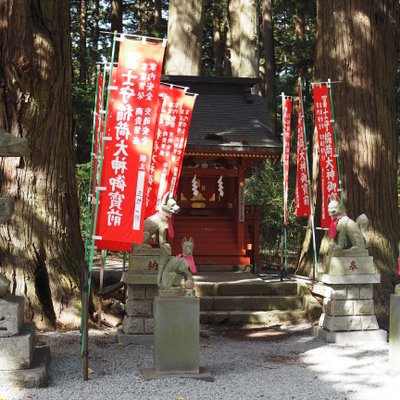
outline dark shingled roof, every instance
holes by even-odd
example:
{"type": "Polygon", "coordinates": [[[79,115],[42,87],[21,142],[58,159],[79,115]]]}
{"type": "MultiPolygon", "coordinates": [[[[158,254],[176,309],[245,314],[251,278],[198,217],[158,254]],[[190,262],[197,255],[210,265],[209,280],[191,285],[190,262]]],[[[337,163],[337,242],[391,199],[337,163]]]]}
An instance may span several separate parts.
{"type": "Polygon", "coordinates": [[[162,82],[185,86],[189,87],[189,92],[198,94],[195,105],[189,132],[187,151],[205,151],[242,152],[274,154],[282,152],[282,145],[268,126],[266,114],[267,106],[264,98],[251,94],[251,87],[259,81],[251,78],[209,78],[190,76],[163,76],[162,82]]]}

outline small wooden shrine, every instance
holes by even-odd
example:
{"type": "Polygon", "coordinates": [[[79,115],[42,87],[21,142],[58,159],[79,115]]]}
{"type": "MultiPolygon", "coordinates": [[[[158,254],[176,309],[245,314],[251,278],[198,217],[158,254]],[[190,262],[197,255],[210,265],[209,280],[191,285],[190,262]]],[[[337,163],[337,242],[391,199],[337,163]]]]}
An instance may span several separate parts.
{"type": "Polygon", "coordinates": [[[187,76],[164,76],[162,81],[189,87],[189,92],[198,93],[191,122],[186,150],[177,195],[177,201],[181,208],[180,214],[174,217],[175,236],[172,245],[173,254],[181,253],[181,242],[183,237],[192,237],[195,243],[194,252],[196,263],[222,265],[254,264],[259,262],[259,215],[255,206],[245,205],[245,180],[264,159],[269,158],[279,160],[282,152],[282,145],[267,125],[266,111],[267,107],[264,98],[252,94],[251,89],[259,80],[248,78],[210,78],[187,76]]]}

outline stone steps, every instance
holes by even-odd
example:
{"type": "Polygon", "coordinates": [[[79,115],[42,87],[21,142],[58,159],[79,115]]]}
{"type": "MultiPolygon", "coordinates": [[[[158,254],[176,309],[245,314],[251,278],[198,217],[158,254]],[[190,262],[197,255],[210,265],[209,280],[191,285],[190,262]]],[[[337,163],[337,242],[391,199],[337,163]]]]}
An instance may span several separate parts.
{"type": "Polygon", "coordinates": [[[302,296],[204,296],[200,298],[200,307],[202,311],[227,311],[231,310],[242,311],[259,311],[282,310],[293,310],[301,309],[303,305],[302,296]]]}
{"type": "Polygon", "coordinates": [[[249,273],[224,272],[225,281],[221,279],[223,273],[201,273],[195,279],[195,288],[196,296],[200,298],[200,322],[207,324],[223,324],[237,326],[243,328],[291,324],[297,324],[314,321],[320,317],[322,307],[312,295],[305,283],[294,281],[277,281],[267,282],[249,273]]]}
{"type": "Polygon", "coordinates": [[[264,326],[289,325],[299,324],[309,322],[311,321],[306,311],[302,310],[290,311],[282,311],[275,310],[271,311],[200,311],[200,322],[205,324],[216,325],[223,324],[237,326],[241,328],[250,328],[264,326]]]}

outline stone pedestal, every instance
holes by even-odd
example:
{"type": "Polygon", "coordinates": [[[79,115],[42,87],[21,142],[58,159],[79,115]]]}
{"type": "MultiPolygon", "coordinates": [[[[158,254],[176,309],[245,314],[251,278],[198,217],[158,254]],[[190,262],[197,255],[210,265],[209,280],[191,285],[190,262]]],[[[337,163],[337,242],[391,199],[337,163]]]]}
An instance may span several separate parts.
{"type": "Polygon", "coordinates": [[[122,280],[127,286],[127,290],[125,307],[126,311],[122,327],[122,332],[118,336],[119,341],[125,344],[151,344],[154,324],[153,315],[153,299],[158,294],[157,277],[159,268],[165,256],[162,252],[160,248],[153,248],[146,246],[134,246],[129,258],[129,270],[123,273],[122,280]]]}
{"type": "Polygon", "coordinates": [[[0,299],[0,386],[10,387],[17,386],[29,388],[36,387],[44,387],[48,385],[48,378],[47,369],[50,359],[50,352],[48,347],[35,348],[35,328],[33,324],[23,324],[24,298],[19,296],[14,296],[8,293],[0,299]]]}
{"type": "Polygon", "coordinates": [[[372,258],[366,254],[354,255],[332,256],[324,260],[324,270],[318,278],[325,284],[324,291],[323,313],[320,318],[317,336],[328,342],[344,343],[363,342],[387,342],[387,332],[379,329],[375,313],[373,301],[373,283],[380,283],[380,275],[376,273],[372,258]]]}
{"type": "Polygon", "coordinates": [[[148,379],[174,377],[189,377],[207,380],[214,380],[205,368],[200,368],[199,363],[199,335],[200,331],[199,320],[200,304],[198,298],[190,297],[156,297],[154,304],[154,317],[155,321],[154,332],[154,351],[153,356],[154,364],[154,368],[146,368],[142,370],[143,378],[148,379]]]}
{"type": "Polygon", "coordinates": [[[392,369],[400,370],[400,294],[391,294],[390,299],[390,320],[389,343],[389,362],[392,369]]]}

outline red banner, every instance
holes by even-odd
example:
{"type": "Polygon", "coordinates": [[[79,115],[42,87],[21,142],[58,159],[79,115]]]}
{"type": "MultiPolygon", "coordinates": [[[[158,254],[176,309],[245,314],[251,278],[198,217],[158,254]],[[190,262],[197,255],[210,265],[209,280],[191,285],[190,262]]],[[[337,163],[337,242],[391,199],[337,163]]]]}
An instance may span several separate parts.
{"type": "Polygon", "coordinates": [[[310,215],[310,191],[308,178],[309,172],[308,160],[306,151],[304,125],[304,117],[301,84],[299,81],[298,94],[299,101],[298,114],[298,128],[297,151],[297,166],[296,177],[295,200],[295,211],[297,217],[306,216],[310,215]]]}
{"type": "Polygon", "coordinates": [[[339,198],[339,190],[337,164],[335,154],[336,154],[331,112],[329,89],[326,85],[313,86],[314,98],[314,110],[315,122],[318,134],[319,152],[320,179],[321,191],[321,228],[329,228],[331,219],[328,213],[328,197],[334,195],[339,198]]]}
{"type": "Polygon", "coordinates": [[[283,131],[283,183],[284,205],[284,225],[287,225],[288,221],[288,181],[289,173],[290,151],[290,144],[291,124],[292,102],[292,98],[288,97],[282,96],[282,111],[283,119],[282,117],[283,131]]]}
{"type": "Polygon", "coordinates": [[[145,216],[147,217],[155,213],[159,208],[163,196],[169,189],[169,179],[174,151],[174,145],[175,141],[178,137],[178,126],[180,113],[185,95],[185,90],[171,85],[161,84],[160,89],[160,95],[163,99],[159,118],[157,131],[154,140],[152,153],[148,186],[146,201],[146,209],[145,216]]]}
{"type": "Polygon", "coordinates": [[[127,249],[131,243],[142,243],[145,202],[145,196],[147,189],[147,180],[150,163],[157,113],[157,103],[164,49],[163,43],[124,39],[120,44],[119,62],[117,72],[113,78],[113,89],[110,97],[108,109],[107,132],[103,162],[100,200],[96,233],[98,240],[96,244],[98,248],[105,248],[113,250],[121,250],[121,246],[127,249]]]}
{"type": "Polygon", "coordinates": [[[183,102],[180,112],[177,131],[177,135],[174,141],[174,146],[171,161],[171,166],[169,180],[169,186],[168,191],[175,196],[178,187],[178,183],[183,163],[184,154],[187,142],[188,135],[194,106],[197,95],[186,93],[183,102]]]}

